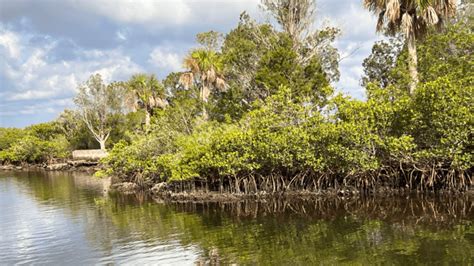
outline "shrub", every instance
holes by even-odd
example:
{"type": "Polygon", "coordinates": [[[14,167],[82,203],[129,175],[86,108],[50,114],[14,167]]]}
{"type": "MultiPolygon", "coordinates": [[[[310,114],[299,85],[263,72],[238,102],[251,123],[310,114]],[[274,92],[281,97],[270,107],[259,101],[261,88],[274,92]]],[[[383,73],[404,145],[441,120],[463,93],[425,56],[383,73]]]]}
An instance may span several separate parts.
{"type": "Polygon", "coordinates": [[[43,123],[31,126],[24,129],[1,129],[0,142],[2,145],[2,149],[0,149],[0,162],[5,163],[40,163],[50,161],[54,159],[63,159],[69,157],[69,143],[55,122],[48,123],[43,123]]]}
{"type": "Polygon", "coordinates": [[[13,144],[24,136],[25,132],[23,129],[15,128],[0,128],[0,151],[2,151],[8,149],[13,144]]]}
{"type": "Polygon", "coordinates": [[[54,159],[62,159],[67,158],[69,154],[68,143],[64,136],[58,136],[50,141],[43,140],[35,136],[27,135],[14,144],[9,148],[0,152],[0,160],[4,162],[17,163],[27,162],[28,163],[39,163],[53,160],[54,159]]]}

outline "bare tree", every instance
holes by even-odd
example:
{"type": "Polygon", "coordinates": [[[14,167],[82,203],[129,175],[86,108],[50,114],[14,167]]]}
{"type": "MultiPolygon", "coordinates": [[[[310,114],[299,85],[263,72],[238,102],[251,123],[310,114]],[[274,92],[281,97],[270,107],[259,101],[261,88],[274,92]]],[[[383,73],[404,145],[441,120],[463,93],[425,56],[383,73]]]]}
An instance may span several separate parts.
{"type": "Polygon", "coordinates": [[[262,0],[262,8],[271,13],[276,20],[281,26],[285,32],[287,32],[292,39],[295,46],[299,46],[303,40],[310,34],[310,29],[313,23],[315,15],[315,0],[262,0]]]}
{"type": "Polygon", "coordinates": [[[79,110],[78,111],[81,117],[94,137],[100,143],[100,149],[105,150],[105,144],[110,135],[113,126],[111,123],[112,116],[123,112],[124,106],[123,96],[125,91],[122,84],[118,83],[104,84],[100,74],[96,74],[89,77],[91,78],[78,88],[79,91],[74,101],[79,110]]]}
{"type": "Polygon", "coordinates": [[[269,13],[289,36],[292,40],[293,44],[293,49],[298,55],[299,63],[303,65],[307,64],[317,55],[328,77],[332,81],[337,81],[340,74],[338,68],[340,56],[337,49],[331,45],[340,34],[340,29],[330,27],[326,27],[322,29],[315,29],[314,25],[316,12],[316,0],[261,0],[261,8],[269,13]]]}

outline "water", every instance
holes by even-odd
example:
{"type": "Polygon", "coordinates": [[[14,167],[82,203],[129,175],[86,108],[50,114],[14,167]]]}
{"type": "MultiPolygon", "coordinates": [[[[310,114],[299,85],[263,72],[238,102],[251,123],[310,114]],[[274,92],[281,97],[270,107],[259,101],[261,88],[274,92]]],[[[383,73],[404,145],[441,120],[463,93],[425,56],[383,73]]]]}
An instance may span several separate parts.
{"type": "Polygon", "coordinates": [[[439,264],[474,265],[474,206],[472,198],[465,197],[419,197],[355,200],[330,200],[287,202],[282,201],[262,202],[243,202],[236,204],[164,204],[148,199],[146,195],[121,196],[104,194],[102,181],[75,173],[13,172],[0,172],[0,264],[51,264],[58,265],[128,264],[190,265],[219,263],[223,264],[306,265],[362,264],[367,265],[388,264],[407,265],[420,264],[435,265],[439,264]]]}

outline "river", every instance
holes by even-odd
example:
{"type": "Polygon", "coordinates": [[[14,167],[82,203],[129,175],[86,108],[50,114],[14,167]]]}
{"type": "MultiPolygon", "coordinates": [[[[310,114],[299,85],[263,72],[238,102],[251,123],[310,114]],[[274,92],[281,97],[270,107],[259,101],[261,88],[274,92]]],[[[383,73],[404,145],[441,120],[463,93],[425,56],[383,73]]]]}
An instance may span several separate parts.
{"type": "Polygon", "coordinates": [[[334,199],[286,202],[279,200],[263,202],[215,203],[181,203],[167,204],[156,202],[144,194],[128,196],[105,193],[103,182],[79,173],[55,172],[24,172],[0,172],[0,264],[9,265],[18,263],[60,265],[119,264],[199,265],[214,264],[307,265],[362,264],[366,265],[383,264],[409,265],[416,264],[441,264],[474,265],[474,206],[472,198],[465,196],[450,197],[432,196],[393,197],[386,199],[377,198],[350,200],[334,199]]]}

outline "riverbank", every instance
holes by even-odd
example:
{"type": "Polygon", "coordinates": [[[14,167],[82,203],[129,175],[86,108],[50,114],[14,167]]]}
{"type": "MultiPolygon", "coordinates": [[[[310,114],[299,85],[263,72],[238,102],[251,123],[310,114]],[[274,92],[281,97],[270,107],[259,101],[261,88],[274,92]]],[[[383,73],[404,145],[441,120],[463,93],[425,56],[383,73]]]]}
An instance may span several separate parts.
{"type": "MultiPolygon", "coordinates": [[[[354,186],[348,186],[340,185],[336,187],[328,187],[323,189],[307,188],[296,189],[281,185],[273,187],[268,190],[261,190],[253,188],[247,183],[240,189],[229,189],[229,186],[203,184],[202,180],[190,181],[177,181],[169,183],[163,182],[152,185],[142,185],[132,182],[121,182],[119,178],[110,177],[102,178],[107,181],[107,187],[104,187],[104,191],[110,191],[114,193],[125,194],[140,194],[145,193],[151,195],[157,202],[236,202],[244,200],[257,201],[264,201],[276,199],[305,199],[338,198],[344,200],[348,200],[366,197],[386,197],[416,195],[434,195],[453,196],[466,195],[469,197],[474,197],[474,190],[472,184],[463,190],[442,189],[432,190],[427,190],[411,189],[407,187],[380,186],[370,189],[359,189],[354,186]]],[[[37,170],[57,172],[75,172],[84,173],[92,177],[97,171],[102,169],[101,165],[95,162],[80,160],[49,164],[0,165],[0,170],[27,171],[33,171],[37,170]]]]}
{"type": "Polygon", "coordinates": [[[464,191],[443,189],[435,190],[413,190],[406,188],[379,187],[372,190],[361,190],[351,187],[330,188],[322,190],[308,190],[304,189],[298,190],[290,190],[275,192],[260,191],[256,192],[239,193],[224,191],[222,192],[188,187],[177,191],[175,185],[171,186],[165,183],[159,183],[150,188],[141,187],[135,183],[129,182],[117,182],[112,178],[110,191],[125,194],[136,194],[145,193],[149,194],[158,201],[171,202],[233,202],[245,200],[264,201],[274,199],[304,199],[339,198],[343,200],[355,199],[363,197],[387,197],[417,195],[446,196],[459,196],[461,195],[474,198],[474,189],[470,187],[464,191]]]}
{"type": "Polygon", "coordinates": [[[25,163],[18,165],[8,164],[4,165],[0,165],[0,170],[36,170],[59,171],[73,171],[93,173],[101,169],[101,167],[98,162],[89,161],[85,160],[68,160],[68,161],[53,163],[48,164],[46,163],[37,164],[25,163]]]}

